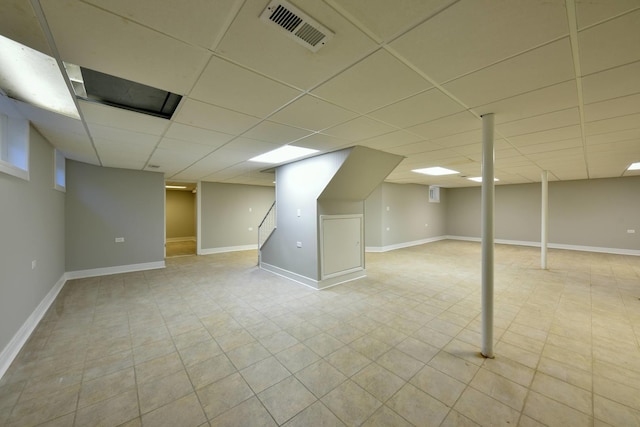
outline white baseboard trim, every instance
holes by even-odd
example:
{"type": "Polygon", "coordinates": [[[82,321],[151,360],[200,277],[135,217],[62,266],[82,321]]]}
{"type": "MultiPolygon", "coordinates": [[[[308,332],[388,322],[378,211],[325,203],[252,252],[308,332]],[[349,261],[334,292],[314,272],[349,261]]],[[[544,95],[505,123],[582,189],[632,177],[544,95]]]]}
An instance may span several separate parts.
{"type": "Polygon", "coordinates": [[[424,244],[444,240],[448,238],[447,236],[437,236],[435,237],[427,238],[413,241],[379,247],[367,246],[365,249],[366,252],[385,252],[424,244]]]}
{"type": "MultiPolygon", "coordinates": [[[[625,249],[601,247],[586,246],[578,245],[570,245],[553,243],[549,243],[547,248],[555,249],[589,252],[604,253],[622,255],[640,256],[640,250],[625,249]]],[[[507,240],[503,239],[495,239],[495,244],[516,245],[521,246],[538,247],[542,246],[540,242],[530,241],[507,240]]],[[[481,242],[481,238],[476,237],[458,236],[446,236],[447,239],[454,240],[481,242]]]]}
{"type": "Polygon", "coordinates": [[[260,268],[269,272],[313,289],[318,290],[324,289],[351,281],[366,277],[366,270],[363,269],[340,276],[322,280],[319,281],[281,268],[267,263],[262,262],[260,268]]]}
{"type": "Polygon", "coordinates": [[[182,242],[189,241],[196,241],[196,237],[195,236],[191,236],[189,237],[182,237],[166,238],[166,243],[182,242]]]}
{"type": "Polygon", "coordinates": [[[221,253],[240,251],[251,250],[257,250],[257,244],[253,244],[251,245],[233,246],[229,247],[207,248],[202,248],[198,254],[199,255],[207,255],[221,253]]]}
{"type": "Polygon", "coordinates": [[[4,349],[0,353],[0,378],[4,375],[17,355],[20,351],[51,305],[55,300],[60,291],[66,282],[66,274],[63,274],[16,333],[12,338],[4,349]]]}
{"type": "Polygon", "coordinates": [[[156,261],[158,262],[153,262],[134,264],[99,268],[66,272],[65,276],[67,280],[72,279],[86,278],[93,277],[116,274],[133,272],[165,268],[165,261],[156,261]]]}

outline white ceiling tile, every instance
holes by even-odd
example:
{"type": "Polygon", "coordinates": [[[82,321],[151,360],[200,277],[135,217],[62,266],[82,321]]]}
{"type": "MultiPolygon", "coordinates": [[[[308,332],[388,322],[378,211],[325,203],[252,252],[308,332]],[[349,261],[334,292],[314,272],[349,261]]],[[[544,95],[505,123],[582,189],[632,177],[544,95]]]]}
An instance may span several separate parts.
{"type": "Polygon", "coordinates": [[[564,162],[568,162],[576,164],[576,162],[584,162],[584,148],[580,147],[574,147],[570,148],[567,148],[539,153],[532,153],[526,156],[536,162],[542,167],[545,165],[560,165],[564,162]]]}
{"type": "Polygon", "coordinates": [[[539,144],[576,138],[581,138],[581,129],[580,125],[573,125],[564,127],[536,132],[510,137],[509,140],[512,144],[518,147],[526,146],[534,144],[539,144]]]}
{"type": "Polygon", "coordinates": [[[362,58],[376,47],[375,43],[327,4],[316,0],[296,0],[295,5],[322,25],[332,30],[337,35],[325,46],[315,54],[289,38],[278,29],[258,19],[268,2],[254,1],[246,1],[220,44],[217,51],[236,62],[281,81],[285,81],[301,89],[309,89],[322,82],[345,68],[358,58],[362,58]]]}
{"type": "Polygon", "coordinates": [[[582,138],[572,138],[570,139],[560,140],[549,142],[518,146],[520,152],[526,155],[562,150],[567,148],[571,148],[582,147],[583,143],[582,138]]]}
{"type": "Polygon", "coordinates": [[[316,133],[304,138],[296,141],[294,145],[307,148],[315,149],[323,151],[330,151],[335,149],[339,147],[349,146],[353,145],[351,142],[321,133],[316,133]]]}
{"type": "Polygon", "coordinates": [[[399,127],[405,127],[447,116],[464,110],[464,107],[437,89],[431,89],[368,114],[370,116],[399,127]]]}
{"type": "Polygon", "coordinates": [[[23,0],[4,0],[0,2],[0,34],[8,38],[46,54],[52,56],[49,46],[44,34],[30,2],[23,0]]]}
{"type": "Polygon", "coordinates": [[[156,143],[152,141],[137,141],[137,143],[133,144],[129,141],[123,140],[116,140],[100,138],[94,138],[95,145],[101,160],[105,161],[105,155],[109,155],[112,159],[115,155],[126,159],[129,155],[133,159],[140,160],[144,159],[146,161],[151,154],[156,145],[156,143]]]}
{"type": "Polygon", "coordinates": [[[582,79],[584,102],[588,104],[612,98],[615,98],[640,92],[640,60],[638,62],[604,71],[587,76],[582,79]]]}
{"type": "Polygon", "coordinates": [[[388,151],[397,154],[407,156],[414,154],[437,151],[441,151],[447,148],[443,146],[432,141],[420,141],[396,146],[387,148],[388,151]]]}
{"type": "MultiPolygon", "coordinates": [[[[471,144],[480,144],[482,141],[482,132],[480,128],[475,130],[461,132],[450,135],[443,137],[433,139],[433,142],[437,143],[444,147],[456,147],[463,146],[471,144]]],[[[496,144],[497,140],[493,142],[496,144]]]]}
{"type": "Polygon", "coordinates": [[[91,142],[86,132],[78,133],[72,132],[56,127],[50,127],[36,126],[39,132],[55,147],[63,152],[66,158],[93,164],[99,164],[99,160],[91,142]]]}
{"type": "Polygon", "coordinates": [[[141,159],[134,159],[128,156],[105,154],[107,155],[100,155],[103,159],[103,166],[106,167],[120,168],[124,169],[141,170],[144,168],[146,161],[141,159]]]}
{"type": "Polygon", "coordinates": [[[544,46],[460,78],[444,85],[445,89],[451,92],[466,105],[472,107],[486,104],[527,92],[560,83],[575,78],[574,68],[571,53],[571,47],[568,37],[544,46]]]}
{"type": "Polygon", "coordinates": [[[585,121],[588,122],[601,120],[638,113],[640,113],[640,93],[632,95],[603,101],[591,104],[586,104],[584,107],[585,121]]]}
{"type": "Polygon", "coordinates": [[[28,104],[23,102],[17,101],[14,105],[21,114],[33,124],[37,126],[48,127],[53,127],[73,133],[82,133],[86,134],[86,131],[81,120],[63,115],[28,104]]]}
{"type": "Polygon", "coordinates": [[[640,161],[640,145],[638,142],[638,137],[633,139],[631,139],[612,141],[601,144],[587,145],[587,152],[594,164],[611,162],[612,160],[617,162],[620,158],[620,155],[629,164],[633,162],[640,161]],[[617,155],[613,157],[608,156],[611,154],[617,155]]]}
{"type": "Polygon", "coordinates": [[[313,132],[307,130],[289,126],[269,121],[264,121],[259,124],[242,135],[244,137],[283,145],[309,135],[313,132]]]}
{"type": "Polygon", "coordinates": [[[54,2],[41,2],[47,21],[55,39],[57,47],[63,60],[91,69],[180,94],[185,94],[191,88],[210,56],[209,52],[204,49],[195,47],[153,30],[85,3],[69,0],[61,0],[54,2]]]}
{"type": "Polygon", "coordinates": [[[128,130],[130,131],[155,135],[162,135],[169,124],[168,120],[131,111],[86,101],[79,101],[80,108],[87,123],[128,130]]]}
{"type": "Polygon", "coordinates": [[[640,60],[640,15],[640,9],[620,17],[595,26],[578,33],[580,50],[581,70],[584,76],[595,72],[640,60]]]}
{"type": "Polygon", "coordinates": [[[211,146],[164,137],[158,145],[158,149],[162,149],[166,151],[172,151],[179,157],[183,153],[191,158],[194,157],[200,158],[212,152],[215,148],[211,146]]]}
{"type": "Polygon", "coordinates": [[[349,120],[357,116],[357,114],[312,96],[306,95],[281,110],[270,117],[270,120],[300,128],[316,131],[318,131],[349,120]]]}
{"type": "Polygon", "coordinates": [[[349,109],[363,113],[379,108],[424,90],[432,86],[418,74],[382,48],[320,86],[311,93],[349,109]]]}
{"type": "Polygon", "coordinates": [[[403,131],[393,131],[385,134],[359,141],[357,144],[384,151],[389,148],[395,147],[423,140],[420,136],[403,131]]]}
{"type": "Polygon", "coordinates": [[[463,0],[448,8],[393,42],[391,46],[436,81],[443,82],[484,67],[511,56],[568,34],[568,27],[564,1],[558,0],[545,1],[479,0],[463,0]]]}
{"type": "Polygon", "coordinates": [[[496,125],[503,123],[510,122],[570,108],[578,106],[577,90],[575,81],[569,81],[537,90],[536,90],[471,109],[476,112],[479,116],[490,113],[494,113],[494,118],[496,125]]]}
{"type": "Polygon", "coordinates": [[[327,129],[322,132],[342,139],[353,141],[357,141],[370,138],[391,132],[395,130],[395,128],[364,116],[362,116],[357,118],[327,129]]]}
{"type": "Polygon", "coordinates": [[[183,124],[230,134],[239,134],[247,130],[259,122],[259,118],[237,112],[191,99],[185,99],[183,105],[175,115],[174,121],[183,124]]]}
{"type": "Polygon", "coordinates": [[[561,180],[575,180],[588,179],[589,177],[587,174],[586,167],[582,166],[576,170],[572,170],[563,168],[556,168],[549,171],[556,176],[561,180]]]}
{"type": "Polygon", "coordinates": [[[235,137],[233,135],[186,125],[179,123],[173,122],[165,134],[165,137],[186,141],[209,146],[214,148],[223,145],[235,137]]]}
{"type": "Polygon", "coordinates": [[[103,140],[114,141],[125,145],[125,146],[129,145],[133,147],[138,146],[154,146],[159,142],[160,138],[159,136],[126,130],[92,123],[88,123],[89,129],[94,141],[103,140]]]}
{"type": "Polygon", "coordinates": [[[160,166],[156,171],[163,172],[168,176],[174,175],[200,159],[200,156],[193,153],[178,151],[174,149],[165,149],[159,146],[153,153],[149,160],[149,164],[160,166]]]}
{"type": "Polygon", "coordinates": [[[388,41],[398,34],[409,29],[423,20],[436,13],[448,5],[454,2],[453,0],[395,0],[392,5],[386,0],[328,0],[328,2],[350,18],[357,21],[362,27],[375,36],[378,41],[388,41]]]}
{"type": "Polygon", "coordinates": [[[587,136],[586,140],[588,145],[605,144],[613,142],[622,141],[635,141],[639,148],[638,149],[640,152],[640,127],[637,128],[599,134],[597,135],[587,136]]]}
{"type": "Polygon", "coordinates": [[[178,2],[164,2],[160,8],[156,0],[87,0],[87,2],[118,15],[126,19],[134,21],[191,44],[209,49],[216,38],[225,27],[225,23],[234,9],[235,0],[217,0],[213,2],[207,2],[200,0],[182,0],[178,2]]]}
{"type": "Polygon", "coordinates": [[[579,108],[572,108],[563,110],[509,122],[496,125],[496,130],[501,135],[507,137],[531,133],[548,129],[580,124],[579,108]]]}
{"type": "Polygon", "coordinates": [[[634,9],[640,7],[637,0],[596,1],[590,0],[576,0],[576,13],[578,28],[580,29],[611,18],[634,9]]]}
{"type": "MultiPolygon", "coordinates": [[[[272,143],[250,139],[248,138],[241,137],[235,139],[220,149],[219,150],[220,152],[231,151],[238,154],[243,161],[256,156],[278,148],[285,144],[272,143]]],[[[219,154],[217,150],[215,154],[219,154]]]]}
{"type": "Polygon", "coordinates": [[[428,139],[432,139],[476,129],[480,129],[482,126],[482,121],[470,113],[465,111],[456,114],[407,128],[407,130],[428,139]]]}
{"type": "Polygon", "coordinates": [[[198,100],[260,117],[265,117],[301,94],[301,92],[217,57],[213,57],[191,92],[189,96],[198,100]]]}
{"type": "Polygon", "coordinates": [[[613,132],[618,130],[635,129],[640,127],[640,113],[626,115],[608,119],[589,122],[585,123],[586,135],[595,135],[603,133],[613,132]]]}

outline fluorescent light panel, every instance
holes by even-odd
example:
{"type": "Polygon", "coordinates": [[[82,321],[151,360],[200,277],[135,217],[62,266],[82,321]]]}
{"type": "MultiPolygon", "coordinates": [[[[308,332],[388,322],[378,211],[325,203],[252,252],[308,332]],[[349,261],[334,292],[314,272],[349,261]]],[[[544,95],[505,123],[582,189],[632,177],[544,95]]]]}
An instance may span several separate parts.
{"type": "Polygon", "coordinates": [[[290,145],[286,145],[279,148],[249,159],[248,161],[275,164],[293,160],[319,151],[317,150],[290,145]]]}
{"type": "Polygon", "coordinates": [[[168,189],[184,189],[188,188],[186,186],[172,185],[165,185],[165,188],[168,189]]]}
{"type": "Polygon", "coordinates": [[[628,170],[640,170],[640,162],[634,162],[636,163],[632,163],[627,169],[628,170]]]}
{"type": "MultiPolygon", "coordinates": [[[[467,179],[477,182],[482,182],[482,177],[472,177],[467,179]]],[[[494,181],[496,182],[500,180],[494,177],[494,181]]]]}
{"type": "Polygon", "coordinates": [[[74,102],[55,59],[44,54],[0,35],[0,87],[11,97],[35,106],[44,109],[78,119],[79,115],[74,102]]]}
{"type": "Polygon", "coordinates": [[[456,174],[460,173],[457,171],[452,170],[440,167],[429,167],[431,168],[414,169],[412,172],[429,175],[436,176],[456,174]]]}

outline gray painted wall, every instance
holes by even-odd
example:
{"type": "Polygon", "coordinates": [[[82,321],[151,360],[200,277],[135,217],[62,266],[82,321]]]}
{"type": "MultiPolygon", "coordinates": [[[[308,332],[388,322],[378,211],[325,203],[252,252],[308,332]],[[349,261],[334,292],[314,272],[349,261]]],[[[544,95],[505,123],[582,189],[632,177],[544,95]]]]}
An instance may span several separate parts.
{"type": "Polygon", "coordinates": [[[172,190],[166,190],[166,239],[177,238],[196,237],[196,201],[195,194],[190,191],[172,190]]]}
{"type": "Polygon", "coordinates": [[[424,185],[383,183],[365,202],[365,238],[367,247],[380,247],[391,246],[445,235],[447,218],[446,205],[449,190],[440,188],[440,203],[429,203],[429,187],[424,185]]]}
{"type": "Polygon", "coordinates": [[[382,188],[385,184],[383,183],[378,186],[365,201],[364,211],[365,229],[365,247],[382,247],[382,205],[382,188]]]}
{"type": "MultiPolygon", "coordinates": [[[[276,170],[277,228],[263,249],[261,261],[314,280],[320,280],[320,270],[318,254],[318,206],[317,199],[328,183],[349,154],[350,150],[346,149],[303,160],[282,166],[276,170]],[[296,247],[297,242],[303,243],[301,248],[296,247]],[[296,215],[300,209],[300,216],[296,215]]],[[[336,208],[329,203],[325,210],[334,212],[336,208]]]]}
{"type": "MultiPolygon", "coordinates": [[[[549,182],[549,243],[635,250],[640,249],[640,175],[631,177],[573,181],[549,182]],[[636,234],[627,234],[626,229],[636,229],[636,234]]],[[[496,186],[495,201],[495,237],[498,239],[540,242],[540,234],[541,184],[531,184],[496,186]]],[[[480,237],[480,214],[481,192],[480,187],[447,189],[447,219],[446,234],[455,236],[480,237]]]]}
{"type": "Polygon", "coordinates": [[[72,271],[164,261],[164,176],[160,173],[101,167],[73,161],[67,161],[66,223],[66,271],[72,271]],[[125,243],[114,243],[115,237],[125,237],[125,243]]]}
{"type": "Polygon", "coordinates": [[[11,339],[65,272],[65,220],[65,194],[53,189],[53,147],[34,129],[30,127],[30,181],[25,181],[0,172],[0,237],[0,347],[0,351],[5,348],[11,339]],[[32,260],[36,260],[36,268],[32,270],[31,265],[32,260]]]}
{"type": "Polygon", "coordinates": [[[251,245],[257,245],[258,235],[258,226],[275,199],[274,187],[203,182],[201,186],[201,246],[202,250],[251,245]]]}

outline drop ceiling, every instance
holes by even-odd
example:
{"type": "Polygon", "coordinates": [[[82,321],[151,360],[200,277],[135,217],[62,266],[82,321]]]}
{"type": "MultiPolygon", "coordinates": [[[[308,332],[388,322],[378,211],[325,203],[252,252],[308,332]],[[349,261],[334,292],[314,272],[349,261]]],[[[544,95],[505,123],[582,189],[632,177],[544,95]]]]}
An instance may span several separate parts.
{"type": "Polygon", "coordinates": [[[177,111],[169,120],[79,100],[81,121],[23,104],[21,111],[43,135],[69,158],[104,166],[164,172],[167,181],[203,181],[272,185],[273,175],[261,172],[269,166],[248,162],[250,158],[288,143],[326,152],[359,144],[406,157],[386,181],[459,187],[479,185],[461,177],[481,175],[481,114],[494,113],[496,126],[496,172],[500,185],[540,181],[541,171],[548,170],[552,181],[640,175],[640,171],[625,171],[630,163],[640,161],[640,5],[637,0],[396,0],[291,0],[292,4],[336,34],[328,44],[314,54],[259,19],[269,0],[174,1],[166,0],[3,0],[0,6],[0,34],[66,62],[183,95],[177,111]],[[415,174],[410,170],[435,166],[453,169],[461,174],[435,177],[415,174]]]}

